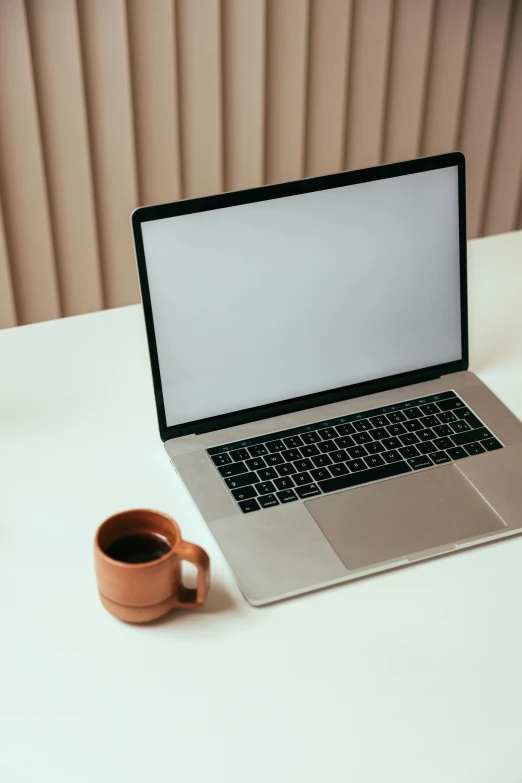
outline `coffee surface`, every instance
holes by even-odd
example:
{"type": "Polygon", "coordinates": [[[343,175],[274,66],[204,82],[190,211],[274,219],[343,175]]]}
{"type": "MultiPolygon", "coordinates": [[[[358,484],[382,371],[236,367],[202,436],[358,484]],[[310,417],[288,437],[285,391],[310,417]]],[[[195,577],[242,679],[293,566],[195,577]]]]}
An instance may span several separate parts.
{"type": "Polygon", "coordinates": [[[110,544],[105,551],[108,556],[117,561],[128,563],[140,563],[149,562],[161,558],[171,550],[171,545],[164,537],[156,534],[148,533],[143,534],[134,534],[120,537],[110,544]]]}

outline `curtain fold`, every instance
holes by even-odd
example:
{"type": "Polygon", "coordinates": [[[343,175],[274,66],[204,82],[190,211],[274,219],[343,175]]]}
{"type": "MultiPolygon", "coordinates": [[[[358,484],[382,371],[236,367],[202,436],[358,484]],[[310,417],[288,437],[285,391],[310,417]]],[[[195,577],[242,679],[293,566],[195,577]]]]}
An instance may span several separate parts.
{"type": "Polygon", "coordinates": [[[44,0],[1,0],[0,5],[0,328],[133,303],[139,298],[129,218],[134,207],[460,149],[466,154],[468,165],[468,235],[472,237],[522,228],[522,0],[44,0]]]}

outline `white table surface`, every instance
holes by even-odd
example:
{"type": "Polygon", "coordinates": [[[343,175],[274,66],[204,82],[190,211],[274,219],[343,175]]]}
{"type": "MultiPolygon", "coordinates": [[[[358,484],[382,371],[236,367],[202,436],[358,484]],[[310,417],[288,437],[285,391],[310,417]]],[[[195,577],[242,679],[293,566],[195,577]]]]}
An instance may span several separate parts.
{"type": "MultiPolygon", "coordinates": [[[[141,309],[132,307],[0,332],[0,778],[1,782],[218,781],[249,783],[280,781],[364,781],[512,783],[522,781],[522,537],[418,565],[262,609],[251,609],[243,600],[216,545],[169,464],[158,436],[141,309]],[[131,507],[160,508],[178,519],[185,537],[206,547],[211,557],[213,585],[206,607],[199,613],[177,614],[147,628],[121,624],[102,609],[97,596],[91,549],[96,526],[112,512],[131,507]]],[[[469,243],[471,367],[522,419],[522,231],[469,243]]]]}

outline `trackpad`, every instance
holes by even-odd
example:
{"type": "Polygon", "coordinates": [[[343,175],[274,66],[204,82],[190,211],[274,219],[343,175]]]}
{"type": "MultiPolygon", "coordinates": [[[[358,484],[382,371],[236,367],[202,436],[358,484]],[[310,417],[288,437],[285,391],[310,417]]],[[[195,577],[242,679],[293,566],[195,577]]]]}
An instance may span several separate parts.
{"type": "Polygon", "coordinates": [[[454,466],[447,466],[341,492],[309,501],[305,505],[347,569],[354,570],[413,555],[422,551],[439,548],[505,528],[504,523],[473,487],[454,466]]]}

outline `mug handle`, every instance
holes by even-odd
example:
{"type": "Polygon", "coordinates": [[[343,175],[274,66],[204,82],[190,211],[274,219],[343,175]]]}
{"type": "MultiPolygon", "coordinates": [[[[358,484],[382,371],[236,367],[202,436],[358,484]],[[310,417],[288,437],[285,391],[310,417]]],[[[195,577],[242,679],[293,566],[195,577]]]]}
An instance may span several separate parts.
{"type": "Polygon", "coordinates": [[[198,571],[197,581],[197,585],[196,589],[188,588],[181,583],[180,584],[177,597],[179,608],[194,608],[200,606],[204,603],[208,592],[210,581],[210,561],[207,552],[197,545],[183,540],[181,540],[176,548],[176,553],[181,560],[185,560],[195,565],[198,571]]]}

